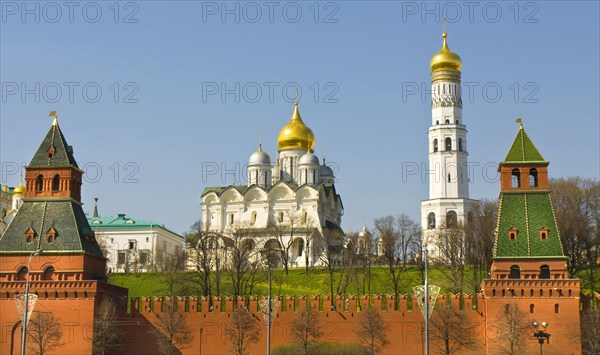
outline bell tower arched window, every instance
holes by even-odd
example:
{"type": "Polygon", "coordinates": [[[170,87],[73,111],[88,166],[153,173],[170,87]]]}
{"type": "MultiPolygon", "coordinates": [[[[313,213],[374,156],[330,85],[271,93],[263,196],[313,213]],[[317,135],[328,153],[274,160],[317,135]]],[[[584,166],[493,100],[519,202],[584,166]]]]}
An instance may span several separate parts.
{"type": "Polygon", "coordinates": [[[529,187],[538,187],[538,172],[536,168],[531,168],[529,171],[529,187]]]}
{"type": "Polygon", "coordinates": [[[459,138],[458,141],[458,150],[462,152],[463,151],[462,138],[459,138]]]}
{"type": "Polygon", "coordinates": [[[436,222],[435,213],[432,212],[428,214],[428,229],[435,229],[436,227],[436,222]]]}
{"type": "Polygon", "coordinates": [[[446,227],[450,228],[458,226],[457,225],[457,213],[454,211],[448,211],[446,217],[446,227]]]}
{"type": "Polygon", "coordinates": [[[449,137],[445,139],[445,151],[451,151],[452,149],[451,137],[450,139],[449,137]]]}
{"type": "Polygon", "coordinates": [[[37,176],[35,185],[37,193],[43,191],[43,177],[41,174],[37,176]]]}
{"type": "Polygon", "coordinates": [[[511,174],[512,178],[512,187],[515,188],[519,188],[520,186],[520,173],[519,169],[515,168],[516,169],[513,169],[511,174]]]}
{"type": "Polygon", "coordinates": [[[434,139],[433,144],[433,152],[438,152],[438,139],[434,139]]]}
{"type": "Polygon", "coordinates": [[[60,189],[60,176],[57,174],[53,176],[52,183],[52,190],[55,191],[59,191],[60,189]]]}

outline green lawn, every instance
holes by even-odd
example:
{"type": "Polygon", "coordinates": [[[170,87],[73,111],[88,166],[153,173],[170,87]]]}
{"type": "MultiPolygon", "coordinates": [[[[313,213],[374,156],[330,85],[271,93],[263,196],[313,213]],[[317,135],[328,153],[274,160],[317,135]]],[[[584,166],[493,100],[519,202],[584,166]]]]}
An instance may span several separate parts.
{"type": "MultiPolygon", "coordinates": [[[[308,275],[304,275],[304,269],[293,269],[289,271],[289,275],[285,275],[283,269],[273,270],[272,283],[272,290],[274,295],[324,295],[329,294],[329,279],[327,271],[323,269],[311,269],[308,275]]],[[[167,294],[162,279],[161,273],[143,273],[137,276],[132,273],[128,275],[120,274],[109,274],[109,283],[128,288],[130,297],[147,296],[159,296],[167,294]]],[[[386,269],[379,267],[372,268],[371,289],[371,294],[393,294],[386,269]]],[[[402,293],[411,293],[413,286],[421,284],[419,272],[416,268],[411,268],[401,275],[402,287],[402,293]]],[[[369,293],[367,279],[364,274],[358,273],[349,286],[346,293],[352,295],[369,293]]],[[[431,269],[429,279],[431,284],[442,286],[442,292],[446,292],[450,281],[437,269],[431,269]]],[[[263,295],[267,294],[268,285],[265,272],[261,271],[258,276],[260,280],[252,293],[256,295],[263,295]]],[[[180,285],[182,295],[196,295],[200,294],[198,286],[190,281],[182,281],[180,285]]],[[[232,286],[228,275],[224,272],[221,283],[221,295],[232,295],[232,286]]],[[[466,294],[472,292],[471,275],[467,270],[463,289],[466,294]]],[[[189,277],[191,273],[184,273],[183,276],[189,277]]]]}

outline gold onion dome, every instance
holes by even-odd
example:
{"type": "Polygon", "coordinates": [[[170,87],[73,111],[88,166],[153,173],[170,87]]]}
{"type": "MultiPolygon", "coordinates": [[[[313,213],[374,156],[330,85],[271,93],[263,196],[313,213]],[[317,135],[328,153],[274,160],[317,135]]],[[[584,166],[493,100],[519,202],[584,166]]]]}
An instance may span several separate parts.
{"type": "Polygon", "coordinates": [[[25,192],[25,188],[21,182],[13,191],[13,194],[24,194],[25,192]]]}
{"type": "Polygon", "coordinates": [[[296,102],[294,112],[290,120],[281,130],[278,136],[278,150],[280,151],[284,150],[299,149],[308,150],[312,153],[315,143],[315,137],[312,131],[302,120],[299,113],[298,102],[296,102]]]}
{"type": "Polygon", "coordinates": [[[430,68],[432,72],[443,70],[456,70],[460,71],[462,64],[460,56],[454,52],[449,49],[447,43],[447,33],[444,32],[442,36],[443,38],[443,45],[441,50],[432,56],[430,63],[430,68]]]}

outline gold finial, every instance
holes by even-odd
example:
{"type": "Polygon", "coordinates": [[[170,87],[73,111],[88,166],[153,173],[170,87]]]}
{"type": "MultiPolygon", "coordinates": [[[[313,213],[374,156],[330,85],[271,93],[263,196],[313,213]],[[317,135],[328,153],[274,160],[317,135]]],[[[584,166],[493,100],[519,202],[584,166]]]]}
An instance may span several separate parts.
{"type": "Polygon", "coordinates": [[[523,130],[521,129],[523,129],[523,125],[522,120],[521,118],[517,118],[515,122],[518,123],[519,123],[520,127],[519,129],[523,130]]]}
{"type": "Polygon", "coordinates": [[[445,35],[446,32],[446,23],[447,19],[446,16],[444,16],[443,21],[443,31],[445,35]]]}
{"type": "Polygon", "coordinates": [[[295,87],[296,91],[296,93],[295,104],[298,105],[299,99],[299,92],[298,87],[295,87]]]}
{"type": "Polygon", "coordinates": [[[49,116],[54,118],[52,125],[53,126],[57,126],[58,124],[57,114],[56,111],[51,111],[49,115],[49,116]]]}

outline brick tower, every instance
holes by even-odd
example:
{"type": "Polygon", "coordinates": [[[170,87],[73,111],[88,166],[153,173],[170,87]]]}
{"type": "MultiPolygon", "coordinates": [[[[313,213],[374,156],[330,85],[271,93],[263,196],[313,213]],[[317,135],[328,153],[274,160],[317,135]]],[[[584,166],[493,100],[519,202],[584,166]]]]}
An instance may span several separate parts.
{"type": "MultiPolygon", "coordinates": [[[[520,128],[504,161],[499,164],[501,189],[499,199],[499,207],[491,272],[491,279],[482,280],[482,289],[486,313],[487,349],[489,353],[495,353],[501,342],[506,340],[507,334],[499,334],[497,330],[501,327],[498,318],[499,314],[510,307],[518,306],[525,314],[530,325],[535,321],[548,323],[547,332],[551,334],[549,342],[544,344],[544,354],[576,354],[581,352],[580,338],[578,334],[579,324],[579,304],[580,284],[579,280],[569,279],[567,272],[567,258],[563,252],[558,228],[554,214],[548,181],[548,169],[549,161],[545,161],[520,123],[520,128]]],[[[533,326],[527,330],[526,350],[531,351],[539,351],[539,344],[533,336],[535,330],[533,326]]]]}
{"type": "Polygon", "coordinates": [[[3,328],[3,336],[0,345],[0,354],[18,353],[21,336],[20,323],[15,302],[15,295],[25,293],[26,278],[29,270],[30,294],[38,294],[38,299],[32,317],[38,312],[50,312],[60,320],[63,329],[64,345],[54,352],[67,353],[91,352],[91,341],[85,339],[93,334],[93,318],[97,305],[104,296],[125,299],[128,290],[106,284],[106,262],[82,208],[81,199],[82,172],[74,159],[72,146],[68,145],[55,117],[53,124],[26,169],[26,190],[22,205],[0,239],[0,322],[3,328]],[[30,255],[41,250],[38,256],[34,256],[28,266],[30,255]]]}

